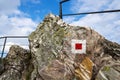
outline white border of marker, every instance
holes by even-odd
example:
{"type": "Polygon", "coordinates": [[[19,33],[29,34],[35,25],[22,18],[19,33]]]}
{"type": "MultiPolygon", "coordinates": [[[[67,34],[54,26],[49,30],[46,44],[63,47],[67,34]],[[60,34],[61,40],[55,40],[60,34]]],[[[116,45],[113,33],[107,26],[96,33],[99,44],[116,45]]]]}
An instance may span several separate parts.
{"type": "Polygon", "coordinates": [[[77,54],[75,53],[82,54],[86,54],[86,40],[82,40],[72,39],[71,42],[71,49],[72,53],[74,53],[77,54]],[[80,50],[76,50],[75,47],[76,42],[77,43],[81,43],[82,45],[82,49],[80,50]]]}

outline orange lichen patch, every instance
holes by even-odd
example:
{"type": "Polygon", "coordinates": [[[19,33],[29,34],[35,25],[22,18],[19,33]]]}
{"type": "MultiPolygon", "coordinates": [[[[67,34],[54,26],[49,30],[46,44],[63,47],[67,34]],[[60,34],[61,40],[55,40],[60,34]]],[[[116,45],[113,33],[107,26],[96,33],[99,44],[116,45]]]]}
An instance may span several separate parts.
{"type": "Polygon", "coordinates": [[[87,57],[85,57],[82,62],[78,64],[78,66],[75,70],[75,76],[80,80],[90,80],[92,76],[93,62],[87,57]]]}

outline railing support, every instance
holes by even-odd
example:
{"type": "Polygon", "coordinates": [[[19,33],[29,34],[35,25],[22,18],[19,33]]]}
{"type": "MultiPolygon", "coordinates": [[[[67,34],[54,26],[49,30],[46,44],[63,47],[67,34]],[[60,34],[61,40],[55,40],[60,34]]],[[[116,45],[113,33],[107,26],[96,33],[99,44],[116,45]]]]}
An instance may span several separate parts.
{"type": "Polygon", "coordinates": [[[71,0],[63,0],[59,2],[59,7],[60,5],[59,9],[60,7],[59,12],[59,16],[62,20],[62,3],[69,1],[71,0]]]}
{"type": "Polygon", "coordinates": [[[3,57],[4,52],[6,44],[7,38],[6,36],[5,38],[2,51],[1,58],[3,57]]]}
{"type": "Polygon", "coordinates": [[[10,38],[28,38],[28,36],[3,36],[5,37],[0,37],[0,39],[4,39],[3,49],[2,50],[1,57],[0,58],[3,58],[6,45],[7,39],[10,38]]]}

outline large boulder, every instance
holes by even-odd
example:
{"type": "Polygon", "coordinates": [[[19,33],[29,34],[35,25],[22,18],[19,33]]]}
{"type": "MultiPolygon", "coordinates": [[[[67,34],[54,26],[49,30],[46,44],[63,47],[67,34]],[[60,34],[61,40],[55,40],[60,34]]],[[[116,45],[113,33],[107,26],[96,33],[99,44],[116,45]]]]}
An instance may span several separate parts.
{"type": "Polygon", "coordinates": [[[0,76],[0,80],[28,80],[30,76],[29,72],[33,70],[29,68],[33,67],[32,66],[30,63],[31,55],[29,50],[26,50],[20,47],[21,46],[14,45],[12,46],[11,47],[8,53],[8,54],[5,59],[2,60],[3,66],[4,64],[4,69],[1,73],[0,76]]]}
{"type": "Polygon", "coordinates": [[[119,80],[120,74],[120,45],[116,43],[109,41],[102,36],[100,34],[88,27],[74,26],[72,26],[62,21],[59,17],[52,14],[47,15],[44,20],[38,25],[36,30],[29,35],[29,46],[30,50],[26,50],[20,47],[15,45],[11,47],[9,52],[6,58],[2,59],[0,59],[0,69],[1,67],[0,74],[0,80],[114,80],[119,80]],[[72,40],[86,40],[86,52],[82,53],[75,53],[71,50],[72,48],[71,44],[72,40]]]}
{"type": "MultiPolygon", "coordinates": [[[[74,55],[71,51],[71,40],[74,39],[82,40],[86,39],[88,40],[91,38],[93,38],[93,40],[98,40],[99,38],[103,38],[102,36],[98,36],[97,37],[98,33],[94,31],[92,32],[96,34],[92,36],[90,33],[93,31],[89,28],[80,27],[76,26],[71,26],[62,21],[58,16],[55,16],[51,14],[47,15],[49,16],[46,16],[43,22],[39,24],[36,30],[30,34],[29,38],[31,51],[33,54],[32,56],[35,58],[33,62],[34,66],[35,67],[33,72],[32,73],[32,77],[33,79],[37,77],[38,80],[40,78],[36,76],[38,74],[46,80],[73,80],[75,77],[75,73],[76,67],[74,66],[75,64],[74,60],[77,58],[75,53],[74,55]],[[54,69],[56,69],[56,67],[55,67],[54,64],[59,65],[59,63],[61,63],[63,68],[60,68],[60,66],[57,66],[58,67],[57,71],[54,71],[54,69]],[[53,65],[53,66],[52,66],[53,70],[51,70],[51,67],[47,67],[50,65],[53,65]],[[52,75],[50,73],[54,74],[54,76],[50,76],[52,75]],[[58,74],[62,74],[63,75],[58,75],[58,74]],[[66,76],[70,75],[69,76],[69,77],[66,76]],[[57,59],[58,61],[55,60],[57,59]],[[64,72],[59,72],[62,71],[64,72]],[[90,37],[87,37],[88,36],[90,37]],[[59,70],[60,69],[62,70],[59,70]],[[58,77],[59,76],[61,77],[58,77]]],[[[91,58],[89,55],[91,50],[90,51],[91,46],[95,46],[91,43],[93,43],[93,41],[90,41],[86,44],[88,44],[87,48],[88,54],[87,56],[87,52],[85,56],[91,58]],[[90,45],[91,44],[93,45],[90,45]]],[[[92,69],[93,65],[92,61],[89,59],[86,60],[89,62],[91,62],[90,64],[91,70],[90,68],[91,75],[92,74],[92,69]]],[[[80,63],[85,59],[79,59],[81,60],[80,62],[78,58],[77,63],[81,64],[80,63]]],[[[92,76],[92,75],[88,78],[89,80],[92,76]]],[[[77,56],[81,56],[82,55],[77,55],[77,56]]],[[[83,72],[80,73],[84,73],[84,70],[83,72]]],[[[86,74],[87,76],[87,71],[86,74]]],[[[87,80],[87,78],[85,79],[87,80]]],[[[77,69],[78,71],[78,68],[77,69]]]]}
{"type": "MultiPolygon", "coordinates": [[[[50,14],[47,16],[46,16],[42,23],[40,23],[35,31],[30,34],[29,38],[31,51],[34,54],[32,55],[35,59],[33,61],[34,66],[34,70],[32,73],[32,78],[40,79],[38,78],[40,77],[36,78],[37,77],[36,75],[38,74],[43,78],[46,80],[66,80],[67,75],[69,75],[69,79],[68,77],[67,80],[73,80],[74,78],[79,77],[78,80],[80,79],[83,80],[90,80],[90,78],[93,80],[95,80],[100,70],[104,66],[110,63],[107,62],[111,61],[111,57],[113,62],[113,59],[115,62],[115,64],[118,59],[119,61],[120,53],[120,45],[107,40],[98,33],[90,28],[89,27],[73,26],[69,25],[64,22],[57,16],[50,14]],[[72,39],[81,40],[86,40],[86,51],[85,55],[75,54],[74,55],[71,51],[71,41],[72,39]],[[85,73],[85,71],[80,68],[79,68],[82,63],[83,62],[84,62],[85,57],[87,57],[88,62],[92,62],[90,64],[91,66],[89,67],[92,69],[85,69],[88,70],[92,73],[91,74],[85,73]],[[62,66],[65,70],[61,73],[65,75],[63,76],[62,74],[61,77],[57,77],[59,76],[61,76],[56,73],[59,72],[60,67],[58,67],[57,72],[52,69],[53,70],[49,70],[49,65],[52,65],[52,68],[57,68],[53,65],[56,64],[58,64],[58,66],[60,62],[62,66]],[[64,71],[66,70],[64,66],[65,66],[71,70],[64,71]],[[78,72],[81,71],[79,75],[78,77],[78,74],[76,76],[76,72],[78,72]],[[51,76],[50,72],[54,74],[54,76],[51,76]],[[84,56],[84,58],[81,57],[84,56]],[[81,73],[82,76],[80,76],[81,73]],[[57,62],[56,60],[57,58],[57,62]],[[87,78],[86,76],[87,74],[87,78]]],[[[84,67],[89,65],[84,63],[82,64],[85,64],[84,67]]]]}

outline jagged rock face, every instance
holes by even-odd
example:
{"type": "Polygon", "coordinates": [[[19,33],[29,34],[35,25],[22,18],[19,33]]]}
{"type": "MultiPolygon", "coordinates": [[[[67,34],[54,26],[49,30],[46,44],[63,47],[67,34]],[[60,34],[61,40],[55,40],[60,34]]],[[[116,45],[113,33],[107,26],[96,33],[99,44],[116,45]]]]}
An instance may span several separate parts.
{"type": "Polygon", "coordinates": [[[104,50],[104,54],[105,54],[103,58],[101,58],[101,62],[102,60],[104,64],[105,61],[106,63],[100,67],[102,68],[100,69],[98,74],[96,78],[96,80],[119,80],[120,78],[120,45],[116,44],[118,43],[113,43],[107,40],[105,40],[103,44],[105,44],[103,46],[104,50]]]}
{"type": "Polygon", "coordinates": [[[10,50],[7,56],[3,61],[4,65],[4,69],[1,73],[0,76],[0,80],[28,80],[30,75],[29,76],[30,68],[29,70],[30,66],[31,68],[30,61],[31,56],[30,51],[24,49],[16,45],[12,45],[14,46],[11,46],[10,50]]]}
{"type": "MultiPolygon", "coordinates": [[[[77,26],[71,26],[65,23],[58,17],[51,14],[47,16],[46,17],[43,22],[39,24],[36,30],[30,34],[29,39],[30,43],[30,47],[32,51],[34,58],[35,56],[35,61],[33,61],[34,67],[35,67],[33,72],[32,75],[33,75],[32,78],[37,76],[35,75],[37,74],[41,75],[40,78],[42,78],[46,80],[50,80],[48,79],[55,80],[72,80],[76,78],[74,77],[78,77],[76,79],[86,80],[90,80],[90,78],[93,80],[95,80],[97,75],[98,75],[99,70],[107,64],[109,64],[109,61],[113,61],[113,59],[115,64],[117,59],[118,60],[120,56],[120,45],[116,44],[118,43],[113,43],[107,40],[99,34],[93,30],[89,28],[77,26]],[[90,59],[91,59],[93,63],[90,64],[91,66],[91,70],[88,70],[91,72],[90,77],[86,72],[84,75],[84,70],[83,72],[75,66],[73,66],[77,64],[75,63],[79,63],[77,66],[82,63],[80,62],[85,60],[81,58],[79,59],[82,55],[77,55],[72,53],[71,50],[71,40],[73,39],[82,40],[86,40],[87,44],[86,56],[90,59]],[[57,74],[60,73],[58,69],[57,72],[53,70],[49,70],[49,69],[48,65],[54,65],[54,63],[54,61],[56,65],[56,59],[59,60],[58,63],[57,63],[58,65],[60,60],[60,63],[65,65],[65,66],[69,67],[70,71],[68,74],[67,71],[63,70],[65,71],[61,74],[65,74],[63,75],[65,76],[61,75],[63,78],[61,79],[60,77],[56,78],[56,76],[61,76],[57,74]],[[81,71],[80,73],[85,76],[75,75],[75,72],[78,72],[81,71]],[[56,74],[55,76],[50,76],[51,72],[52,73],[56,74]],[[67,78],[67,76],[68,75],[71,77],[67,78]],[[75,62],[76,58],[77,60],[77,62],[75,62]],[[64,62],[61,63],[61,60],[62,61],[64,62]],[[47,79],[44,77],[48,77],[47,79]],[[86,77],[85,75],[86,75],[88,76],[86,77]],[[53,63],[51,63],[52,61],[53,63]],[[48,70],[46,70],[47,68],[48,70]],[[67,62],[68,61],[70,62],[67,62]],[[67,65],[68,64],[70,65],[67,65]],[[46,73],[47,72],[49,73],[46,73]]],[[[52,68],[57,68],[53,66],[52,66],[52,68]]],[[[65,68],[64,66],[61,67],[65,68]]],[[[90,62],[89,59],[88,62],[90,62]]],[[[87,65],[89,65],[88,64],[84,64],[87,65]]],[[[35,78],[38,79],[40,79],[39,78],[35,78]]]]}
{"type": "MultiPolygon", "coordinates": [[[[71,66],[70,70],[73,71],[68,73],[66,71],[62,73],[65,76],[62,79],[54,78],[55,76],[52,77],[52,80],[66,80],[66,76],[69,74],[72,75],[70,79],[68,78],[67,80],[73,79],[74,74],[72,72],[74,72],[75,68],[73,65],[74,65],[75,56],[77,56],[71,52],[71,40],[74,39],[82,40],[87,39],[85,40],[93,39],[93,41],[89,41],[87,44],[88,45],[87,48],[88,54],[90,54],[92,50],[90,50],[93,46],[94,48],[93,42],[95,40],[99,40],[99,38],[104,38],[101,36],[96,36],[99,34],[96,32],[91,30],[90,28],[78,27],[71,26],[65,23],[58,17],[50,14],[44,19],[43,23],[39,24],[36,30],[37,31],[32,32],[30,36],[29,37],[30,45],[31,49],[34,54],[33,56],[37,59],[34,62],[35,67],[36,67],[33,75],[38,74],[38,72],[41,76],[42,73],[40,73],[43,66],[46,66],[52,63],[50,62],[56,59],[62,60],[62,61],[69,60],[69,64],[67,61],[64,63],[63,61],[62,63],[67,66],[71,66]],[[95,35],[92,34],[96,33],[95,34],[95,35]],[[68,64],[65,64],[66,62],[68,64]],[[36,69],[37,67],[37,71],[36,69]]],[[[91,66],[92,69],[93,66],[91,66]]],[[[88,77],[91,78],[91,76],[88,77]]],[[[93,65],[92,63],[90,64],[93,65]]],[[[65,68],[64,65],[63,67],[65,68]]],[[[55,75],[58,76],[60,75],[55,75]]],[[[78,63],[80,63],[79,61],[78,63]]],[[[85,79],[87,80],[87,78],[85,79]]]]}
{"type": "Polygon", "coordinates": [[[120,62],[114,62],[113,65],[109,64],[108,66],[108,64],[103,66],[99,72],[99,74],[98,74],[96,79],[99,80],[119,80],[120,78],[120,62]]]}
{"type": "Polygon", "coordinates": [[[1,62],[0,63],[0,69],[1,67],[0,74],[0,80],[114,80],[119,80],[120,76],[120,45],[116,43],[111,42],[107,40],[99,34],[90,28],[86,27],[74,26],[69,25],[64,22],[57,16],[50,14],[46,16],[42,23],[39,24],[36,30],[29,35],[29,43],[30,51],[24,49],[18,46],[12,46],[6,58],[1,62]],[[82,54],[78,54],[72,53],[71,48],[72,48],[71,43],[72,39],[81,40],[86,40],[86,53],[82,54]]]}

